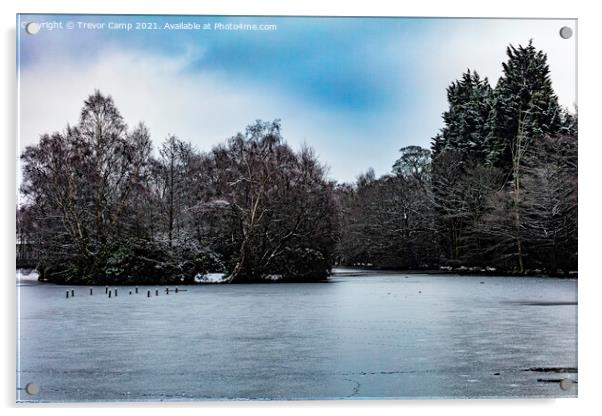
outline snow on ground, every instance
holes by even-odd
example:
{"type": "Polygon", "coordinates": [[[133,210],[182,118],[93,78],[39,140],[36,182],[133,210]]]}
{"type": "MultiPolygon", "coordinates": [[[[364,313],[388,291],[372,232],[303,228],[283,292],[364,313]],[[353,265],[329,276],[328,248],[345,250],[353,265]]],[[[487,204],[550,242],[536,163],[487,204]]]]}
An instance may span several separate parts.
{"type": "Polygon", "coordinates": [[[17,269],[16,272],[16,281],[19,282],[30,282],[34,281],[37,282],[38,280],[39,275],[38,275],[37,271],[28,269],[17,269]]]}
{"type": "Polygon", "coordinates": [[[267,275],[265,278],[266,280],[275,281],[281,280],[283,277],[282,275],[276,274],[274,275],[267,275]]]}
{"type": "Polygon", "coordinates": [[[209,273],[207,274],[197,274],[194,279],[196,283],[222,283],[226,281],[227,279],[225,274],[223,273],[209,273]]]}

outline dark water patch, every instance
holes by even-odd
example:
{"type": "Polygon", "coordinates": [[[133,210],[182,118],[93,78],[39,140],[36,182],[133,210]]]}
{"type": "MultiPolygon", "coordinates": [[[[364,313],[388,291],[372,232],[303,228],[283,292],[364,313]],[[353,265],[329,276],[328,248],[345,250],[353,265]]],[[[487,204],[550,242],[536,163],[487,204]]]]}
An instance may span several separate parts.
{"type": "Polygon", "coordinates": [[[519,305],[528,306],[575,306],[579,303],[575,301],[503,301],[502,303],[519,305]]]}
{"type": "MultiPolygon", "coordinates": [[[[539,378],[538,377],[537,382],[544,383],[557,383],[562,384],[562,382],[570,379],[557,379],[559,378],[547,379],[539,378]]],[[[575,384],[579,384],[577,380],[573,380],[571,379],[569,383],[575,384]]]]}
{"type": "Polygon", "coordinates": [[[562,382],[563,379],[544,379],[538,378],[537,380],[538,382],[547,383],[558,383],[562,382]]]}
{"type": "Polygon", "coordinates": [[[526,369],[523,371],[540,372],[563,373],[577,373],[579,369],[572,367],[534,367],[526,369]]]}

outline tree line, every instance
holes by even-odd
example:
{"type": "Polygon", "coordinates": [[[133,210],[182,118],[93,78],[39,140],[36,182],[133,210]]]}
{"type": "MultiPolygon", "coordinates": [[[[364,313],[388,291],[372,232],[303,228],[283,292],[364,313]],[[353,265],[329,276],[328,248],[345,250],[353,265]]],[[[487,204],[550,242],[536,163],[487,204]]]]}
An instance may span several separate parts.
{"type": "Polygon", "coordinates": [[[282,138],[280,121],[256,121],[240,133],[204,152],[171,135],[154,152],[148,129],[143,123],[129,129],[111,97],[97,91],[85,100],[78,124],[56,133],[42,135],[36,145],[28,146],[21,156],[23,180],[21,191],[23,202],[17,209],[18,241],[36,251],[36,266],[42,280],[77,283],[148,283],[193,282],[194,278],[209,272],[224,272],[229,282],[312,281],[327,278],[333,265],[402,269],[462,268],[514,273],[544,272],[560,274],[577,269],[577,116],[560,107],[552,88],[546,55],[531,44],[508,48],[503,74],[495,87],[470,69],[447,89],[449,108],[443,115],[444,127],[432,141],[431,150],[413,146],[403,148],[390,173],[378,178],[370,169],[353,183],[341,185],[328,178],[326,169],[308,146],[295,151],[282,138]]]}
{"type": "Polygon", "coordinates": [[[342,208],[342,237],[338,248],[339,263],[398,269],[427,269],[438,268],[523,274],[532,273],[564,274],[577,270],[577,116],[561,107],[553,90],[546,55],[530,43],[526,46],[508,47],[502,75],[494,87],[475,71],[469,70],[447,88],[448,109],[443,114],[443,129],[433,138],[430,150],[411,145],[403,149],[390,174],[376,178],[372,169],[359,176],[355,184],[337,188],[342,208]]]}
{"type": "Polygon", "coordinates": [[[148,130],[142,123],[129,131],[112,99],[97,91],[85,101],[78,126],[68,127],[65,132],[42,136],[38,144],[28,147],[22,155],[23,179],[22,193],[27,204],[19,208],[18,217],[31,220],[27,225],[21,224],[19,228],[38,250],[37,268],[42,280],[77,283],[192,282],[196,276],[209,272],[226,272],[231,282],[273,279],[324,279],[330,270],[335,246],[337,227],[333,194],[334,183],[326,179],[324,168],[309,148],[294,152],[282,139],[279,121],[265,122],[258,121],[224,143],[205,153],[197,151],[191,144],[172,136],[163,142],[154,157],[148,130]]]}

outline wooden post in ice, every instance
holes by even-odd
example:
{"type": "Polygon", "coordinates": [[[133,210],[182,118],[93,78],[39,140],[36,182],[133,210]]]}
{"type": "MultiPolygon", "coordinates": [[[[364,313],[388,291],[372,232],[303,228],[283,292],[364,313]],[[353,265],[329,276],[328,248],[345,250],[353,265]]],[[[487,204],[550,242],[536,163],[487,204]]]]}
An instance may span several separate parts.
{"type": "Polygon", "coordinates": [[[66,298],[69,298],[69,292],[67,289],[66,294],[66,298]]]}
{"type": "Polygon", "coordinates": [[[115,292],[115,296],[119,295],[118,294],[118,291],[116,287],[115,292]]]}
{"type": "Polygon", "coordinates": [[[175,293],[178,293],[178,289],[176,286],[175,291],[175,293]]]}
{"type": "Polygon", "coordinates": [[[132,295],[132,291],[130,289],[129,291],[129,295],[132,295]]]}
{"type": "Polygon", "coordinates": [[[169,294],[169,288],[166,288],[165,291],[166,294],[169,294]]]}
{"type": "Polygon", "coordinates": [[[74,297],[74,291],[72,288],[71,292],[71,296],[74,297]]]}
{"type": "Polygon", "coordinates": [[[93,295],[93,288],[90,288],[89,291],[90,291],[90,295],[93,295]]]}
{"type": "Polygon", "coordinates": [[[108,286],[105,286],[105,294],[109,293],[108,292],[108,286]]]}
{"type": "Polygon", "coordinates": [[[159,292],[157,288],[155,291],[155,296],[158,296],[158,292],[159,292]]]}
{"type": "Polygon", "coordinates": [[[112,290],[109,290],[108,293],[108,297],[111,298],[112,290]]]}
{"type": "Polygon", "coordinates": [[[135,291],[135,293],[138,294],[138,289],[136,286],[135,291]]]}
{"type": "Polygon", "coordinates": [[[149,289],[147,292],[147,297],[150,297],[151,293],[151,292],[149,289]]]}

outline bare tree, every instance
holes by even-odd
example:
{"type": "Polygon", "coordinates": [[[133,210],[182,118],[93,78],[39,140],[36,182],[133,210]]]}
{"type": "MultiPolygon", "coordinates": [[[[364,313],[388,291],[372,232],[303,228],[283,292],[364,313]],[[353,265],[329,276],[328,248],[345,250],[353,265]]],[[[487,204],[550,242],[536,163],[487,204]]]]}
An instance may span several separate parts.
{"type": "Polygon", "coordinates": [[[271,275],[277,275],[283,278],[295,277],[309,279],[323,278],[328,275],[334,251],[335,231],[335,208],[333,194],[333,185],[326,180],[323,167],[319,165],[312,151],[306,148],[294,153],[282,140],[279,121],[268,123],[259,121],[247,128],[245,134],[239,134],[228,141],[227,145],[215,148],[212,154],[218,174],[217,197],[225,201],[233,219],[232,240],[236,248],[232,258],[232,267],[229,272],[230,282],[262,280],[271,275]]]}

